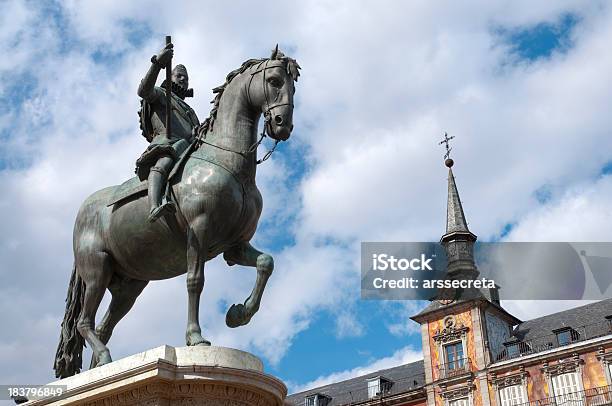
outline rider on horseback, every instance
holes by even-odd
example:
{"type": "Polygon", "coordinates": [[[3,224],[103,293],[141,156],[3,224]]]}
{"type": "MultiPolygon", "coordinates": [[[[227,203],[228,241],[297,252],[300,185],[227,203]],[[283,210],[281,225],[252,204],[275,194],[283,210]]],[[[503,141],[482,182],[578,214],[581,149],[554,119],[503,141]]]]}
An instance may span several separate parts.
{"type": "Polygon", "coordinates": [[[172,100],[171,129],[171,134],[167,133],[165,124],[166,116],[166,105],[167,101],[164,88],[169,85],[165,80],[160,87],[155,86],[159,72],[171,61],[173,54],[173,44],[167,44],[165,48],[151,58],[152,65],[138,87],[138,95],[142,98],[141,103],[140,117],[142,134],[151,143],[136,163],[136,172],[141,180],[148,179],[148,197],[150,208],[149,221],[154,222],[165,214],[175,212],[176,208],[173,202],[168,200],[164,192],[170,171],[179,156],[184,152],[193,140],[193,129],[199,125],[199,121],[193,109],[184,101],[185,97],[193,97],[193,89],[188,89],[188,76],[186,68],[182,65],[176,65],[172,71],[171,96],[172,100]]]}

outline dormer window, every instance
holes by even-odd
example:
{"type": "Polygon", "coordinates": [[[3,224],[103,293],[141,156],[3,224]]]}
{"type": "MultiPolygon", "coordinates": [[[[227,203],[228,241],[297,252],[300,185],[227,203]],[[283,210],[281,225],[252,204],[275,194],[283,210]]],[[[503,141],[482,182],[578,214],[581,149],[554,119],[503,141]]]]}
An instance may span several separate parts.
{"type": "Polygon", "coordinates": [[[393,382],[390,380],[383,377],[378,376],[373,378],[368,379],[367,385],[368,389],[368,397],[369,399],[387,394],[390,392],[393,382]]]}
{"type": "Polygon", "coordinates": [[[316,393],[318,394],[313,394],[306,397],[305,400],[304,405],[307,406],[326,406],[330,403],[331,399],[330,397],[322,394],[316,393]]]}
{"type": "Polygon", "coordinates": [[[519,347],[518,343],[506,343],[505,346],[506,346],[507,354],[507,358],[510,359],[517,357],[520,355],[519,347]]]}
{"type": "Polygon", "coordinates": [[[524,342],[518,341],[515,337],[511,337],[510,341],[503,343],[505,350],[498,356],[498,360],[503,360],[516,358],[524,355],[532,353],[532,349],[529,342],[524,342]]]}
{"type": "Polygon", "coordinates": [[[579,334],[575,330],[570,327],[560,329],[552,331],[555,333],[557,340],[559,346],[564,346],[572,343],[579,340],[579,334]]]}

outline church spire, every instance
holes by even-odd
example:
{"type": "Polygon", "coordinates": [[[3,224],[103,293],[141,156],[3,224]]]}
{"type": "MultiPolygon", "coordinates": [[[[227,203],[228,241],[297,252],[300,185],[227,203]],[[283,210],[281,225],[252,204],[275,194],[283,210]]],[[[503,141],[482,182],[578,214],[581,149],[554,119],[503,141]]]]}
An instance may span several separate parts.
{"type": "Polygon", "coordinates": [[[448,263],[447,274],[450,279],[474,279],[478,277],[478,273],[474,260],[474,244],[477,238],[468,228],[467,222],[452,169],[454,162],[450,157],[450,152],[449,141],[455,137],[449,137],[445,132],[445,138],[438,144],[445,144],[446,149],[445,160],[445,165],[449,168],[448,177],[447,215],[446,222],[446,233],[442,236],[440,240],[446,251],[448,263]]]}
{"type": "Polygon", "coordinates": [[[453,159],[447,158],[445,161],[445,165],[449,168],[448,175],[448,190],[447,207],[446,230],[446,234],[441,238],[444,238],[454,233],[468,233],[473,235],[475,240],[476,236],[471,233],[468,228],[467,223],[454,176],[452,170],[454,163],[453,159]]]}

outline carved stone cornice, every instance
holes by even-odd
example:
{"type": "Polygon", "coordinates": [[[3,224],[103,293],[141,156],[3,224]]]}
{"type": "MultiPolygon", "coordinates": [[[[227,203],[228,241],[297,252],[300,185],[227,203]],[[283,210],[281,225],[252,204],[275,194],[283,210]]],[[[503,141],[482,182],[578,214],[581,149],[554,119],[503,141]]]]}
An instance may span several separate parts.
{"type": "Polygon", "coordinates": [[[213,383],[180,383],[174,384],[163,382],[155,382],[130,390],[125,391],[96,401],[84,403],[83,406],[136,406],[189,405],[201,405],[212,406],[221,405],[244,406],[276,406],[277,402],[273,397],[245,388],[213,383]]]}
{"type": "Polygon", "coordinates": [[[455,387],[451,389],[447,389],[447,388],[444,384],[439,387],[441,388],[440,395],[443,399],[450,400],[467,397],[475,390],[475,386],[472,381],[467,383],[467,384],[460,387],[455,387]]]}
{"type": "Polygon", "coordinates": [[[465,337],[469,329],[469,328],[462,324],[456,325],[454,318],[452,316],[448,316],[443,320],[445,327],[441,330],[437,329],[432,338],[438,343],[442,344],[453,341],[460,340],[465,337]]]}
{"type": "Polygon", "coordinates": [[[286,387],[280,380],[263,372],[263,365],[257,357],[241,351],[220,347],[203,347],[197,346],[176,348],[165,345],[118,360],[104,367],[91,369],[75,376],[54,382],[67,388],[61,396],[30,401],[27,405],[36,406],[64,404],[94,406],[232,406],[281,406],[286,395],[286,387]]]}
{"type": "Polygon", "coordinates": [[[524,367],[521,367],[519,372],[513,374],[499,377],[496,373],[492,373],[489,377],[489,381],[496,389],[500,389],[505,387],[517,385],[526,384],[527,378],[529,374],[526,372],[524,367]]]}
{"type": "Polygon", "coordinates": [[[579,371],[584,362],[579,356],[578,353],[573,353],[571,358],[561,359],[555,365],[550,365],[548,361],[544,363],[541,369],[545,375],[549,376],[554,376],[566,373],[574,372],[579,371]]]}

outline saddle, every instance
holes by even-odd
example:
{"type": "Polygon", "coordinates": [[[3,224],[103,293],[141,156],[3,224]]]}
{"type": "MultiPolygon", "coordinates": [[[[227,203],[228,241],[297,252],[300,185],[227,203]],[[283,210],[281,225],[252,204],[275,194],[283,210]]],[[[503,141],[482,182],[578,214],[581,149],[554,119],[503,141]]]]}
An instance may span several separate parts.
{"type": "MultiPolygon", "coordinates": [[[[138,176],[134,176],[118,186],[106,206],[112,206],[118,203],[122,203],[142,195],[146,195],[148,190],[148,182],[146,179],[141,181],[138,176]]],[[[198,141],[195,139],[181,154],[169,174],[167,182],[167,188],[169,188],[177,176],[178,173],[181,172],[184,165],[191,154],[193,152],[198,141]]],[[[166,193],[168,199],[171,198],[170,194],[166,193]]]]}

